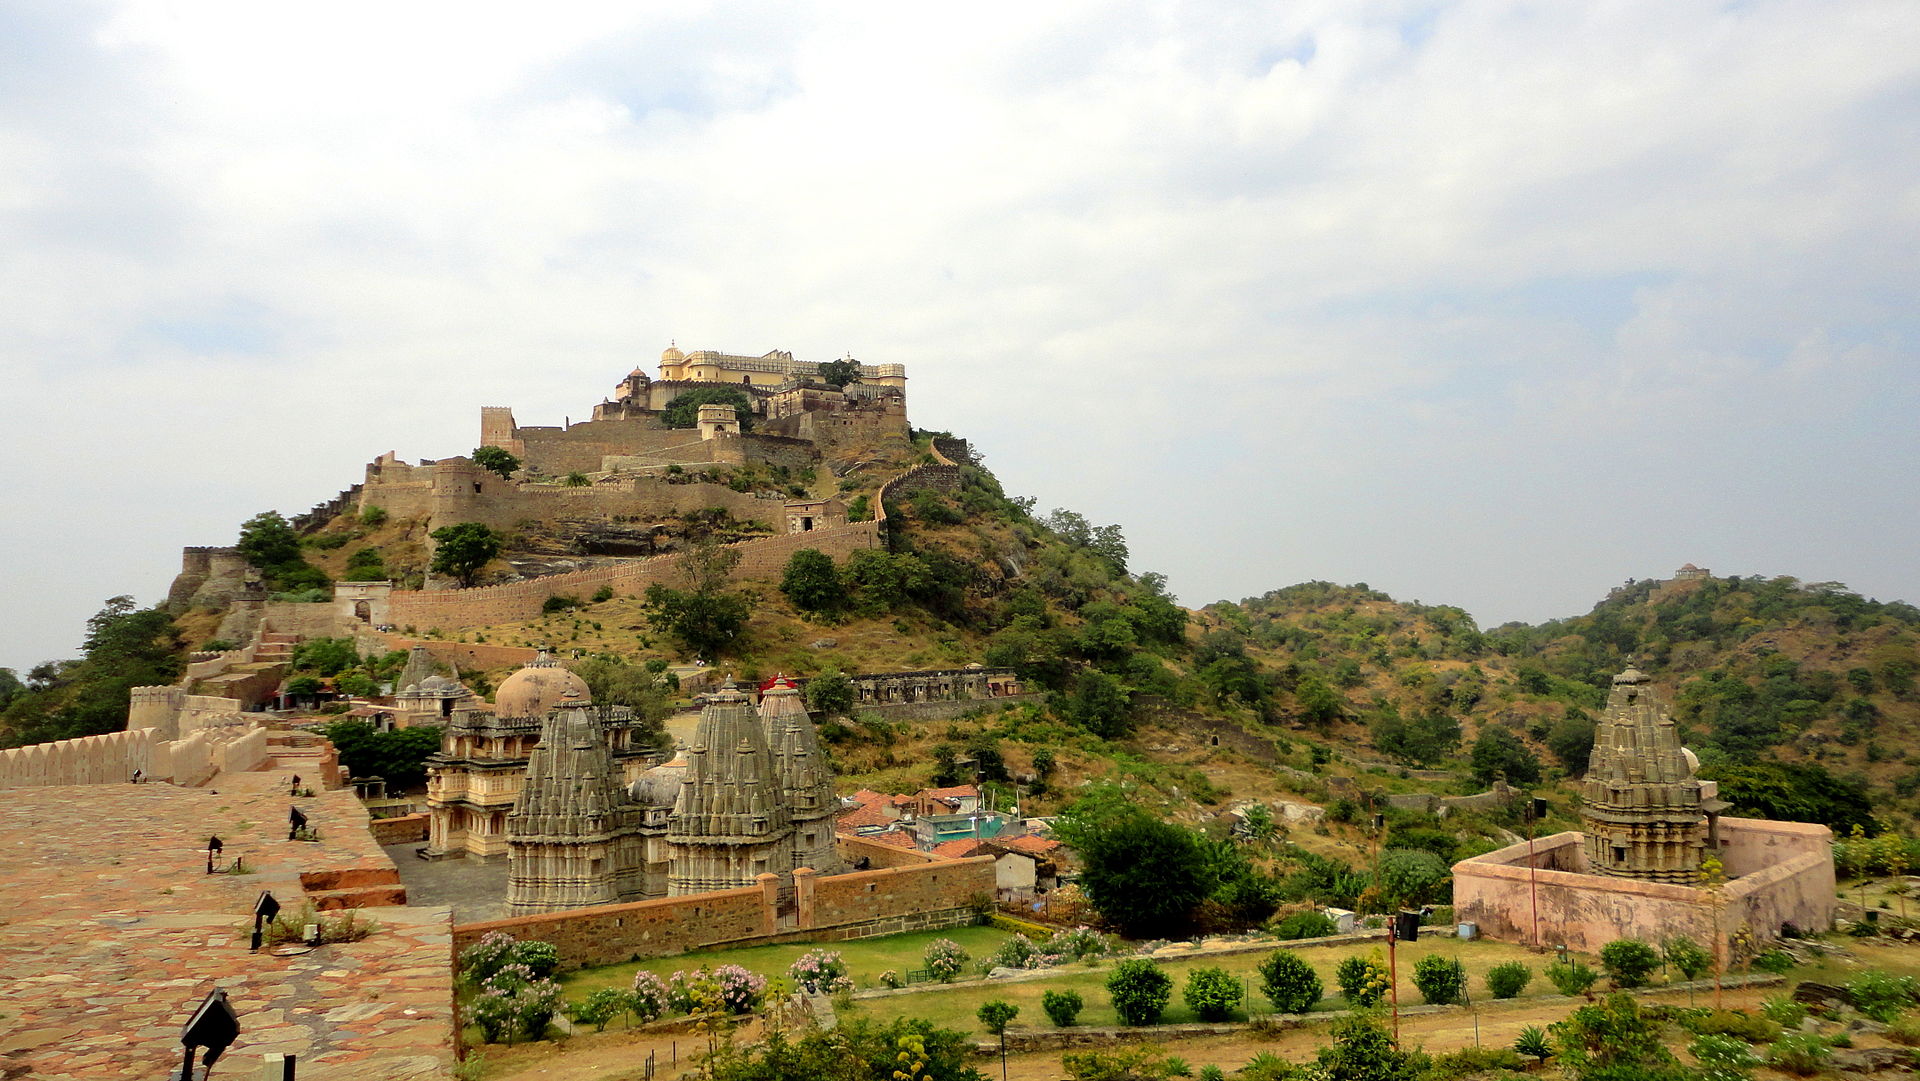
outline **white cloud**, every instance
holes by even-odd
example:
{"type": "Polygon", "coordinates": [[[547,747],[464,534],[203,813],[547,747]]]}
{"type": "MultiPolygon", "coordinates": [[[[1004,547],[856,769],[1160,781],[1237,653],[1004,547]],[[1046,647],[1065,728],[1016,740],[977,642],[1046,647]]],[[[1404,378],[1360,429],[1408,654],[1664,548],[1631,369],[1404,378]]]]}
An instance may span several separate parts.
{"type": "Polygon", "coordinates": [[[471,447],[478,404],[514,404],[525,421],[576,416],[673,337],[683,345],[910,363],[915,422],[973,434],[1013,489],[1126,526],[1141,565],[1165,570],[1188,601],[1247,595],[1312,576],[1355,578],[1499,619],[1575,612],[1622,576],[1663,573],[1683,560],[1849,581],[1868,592],[1917,595],[1911,564],[1875,537],[1920,525],[1895,467],[1920,449],[1898,407],[1916,391],[1910,285],[1920,270],[1920,26],[1905,2],[1561,5],[1469,1],[1455,4],[822,6],[420,5],[97,4],[19,18],[1,54],[0,157],[0,362],[18,475],[0,533],[15,617],[0,635],[0,665],[67,652],[86,613],[115,591],[157,597],[183,543],[217,543],[264,505],[296,511],[352,482],[371,455],[441,456],[471,447]]]}

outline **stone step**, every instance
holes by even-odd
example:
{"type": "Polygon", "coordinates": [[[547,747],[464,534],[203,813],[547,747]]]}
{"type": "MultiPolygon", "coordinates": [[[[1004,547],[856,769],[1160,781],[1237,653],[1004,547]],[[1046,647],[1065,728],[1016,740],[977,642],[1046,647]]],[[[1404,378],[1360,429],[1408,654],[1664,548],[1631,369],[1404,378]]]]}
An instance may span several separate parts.
{"type": "Polygon", "coordinates": [[[334,890],[308,891],[307,896],[317,910],[328,911],[364,908],[405,906],[407,902],[406,886],[395,883],[334,890]]]}

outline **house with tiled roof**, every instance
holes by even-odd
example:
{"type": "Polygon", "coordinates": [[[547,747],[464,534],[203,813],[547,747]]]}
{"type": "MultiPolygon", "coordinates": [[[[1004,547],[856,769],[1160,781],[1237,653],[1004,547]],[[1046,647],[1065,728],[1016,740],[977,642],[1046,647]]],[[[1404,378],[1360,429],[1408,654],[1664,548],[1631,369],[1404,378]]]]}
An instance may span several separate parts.
{"type": "Polygon", "coordinates": [[[1010,903],[1024,903],[1032,901],[1056,888],[1059,878],[1059,856],[1063,850],[1059,841],[1031,836],[1003,838],[954,840],[934,845],[931,850],[934,855],[950,859],[961,859],[983,855],[994,857],[997,900],[1010,903]]]}

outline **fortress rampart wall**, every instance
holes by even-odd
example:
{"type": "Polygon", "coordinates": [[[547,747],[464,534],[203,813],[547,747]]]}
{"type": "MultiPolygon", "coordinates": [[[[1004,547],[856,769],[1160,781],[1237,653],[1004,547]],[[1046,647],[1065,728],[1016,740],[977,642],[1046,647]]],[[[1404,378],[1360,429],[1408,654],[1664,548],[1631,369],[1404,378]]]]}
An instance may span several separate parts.
{"type": "MultiPolygon", "coordinates": [[[[604,585],[619,595],[640,596],[654,583],[677,584],[678,568],[675,556],[667,555],[502,585],[447,591],[394,591],[389,610],[394,624],[423,631],[433,628],[445,632],[536,618],[546,598],[558,595],[589,595],[604,585]]],[[[734,574],[744,578],[766,578],[779,574],[794,551],[812,547],[841,559],[855,551],[880,547],[878,522],[862,522],[741,542],[730,547],[742,556],[734,574]]]]}
{"type": "Polygon", "coordinates": [[[251,729],[242,734],[199,732],[183,740],[163,741],[153,729],[130,730],[0,751],[0,789],[54,786],[128,783],[138,770],[146,780],[191,786],[201,784],[220,771],[249,771],[261,768],[268,761],[268,735],[265,729],[251,729]]]}

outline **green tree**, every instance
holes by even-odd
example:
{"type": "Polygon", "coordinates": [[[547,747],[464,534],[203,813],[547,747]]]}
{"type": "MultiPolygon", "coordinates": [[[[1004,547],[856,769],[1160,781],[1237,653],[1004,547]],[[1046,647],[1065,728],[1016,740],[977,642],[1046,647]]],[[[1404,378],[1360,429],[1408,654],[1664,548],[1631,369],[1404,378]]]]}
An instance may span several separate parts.
{"type": "Polygon", "coordinates": [[[805,695],[809,708],[824,715],[843,716],[850,712],[854,702],[856,689],[851,679],[837,669],[827,669],[807,682],[805,695]]]}
{"type": "Polygon", "coordinates": [[[1380,889],[1386,904],[1394,907],[1420,905],[1443,900],[1450,880],[1450,870],[1446,862],[1430,851],[1398,848],[1386,850],[1380,857],[1378,879],[1380,889]]]}
{"type": "Polygon", "coordinates": [[[661,420],[665,427],[683,429],[697,427],[700,405],[719,404],[733,406],[742,433],[751,430],[754,418],[752,402],[745,393],[735,389],[723,387],[701,387],[678,394],[662,413],[661,420]]]}
{"type": "Polygon", "coordinates": [[[1417,1081],[1425,1071],[1422,1059],[1400,1048],[1377,1019],[1364,1013],[1352,1013],[1333,1022],[1328,1031],[1333,1042],[1317,1051],[1316,1060],[1328,1081],[1417,1081]]]}
{"type": "Polygon", "coordinates": [[[656,582],[646,591],[644,608],[648,621],[655,629],[678,640],[685,649],[699,657],[711,659],[725,652],[743,633],[751,613],[747,597],[726,591],[725,586],[740,557],[738,552],[709,537],[688,546],[677,556],[676,567],[687,587],[677,590],[656,582]]]}
{"type": "Polygon", "coordinates": [[[488,445],[476,448],[471,455],[471,459],[482,468],[496,473],[503,478],[510,478],[512,474],[521,467],[521,461],[509,452],[500,447],[488,445]]]}
{"type": "Polygon", "coordinates": [[[1345,701],[1317,675],[1310,675],[1301,679],[1295,690],[1295,696],[1300,706],[1304,722],[1325,730],[1346,714],[1345,701]]]}
{"type": "Polygon", "coordinates": [[[429,534],[436,544],[430,567],[434,573],[453,575],[468,587],[473,584],[478,573],[485,565],[499,555],[504,546],[503,536],[482,523],[466,522],[439,528],[429,534]]]}
{"type": "Polygon", "coordinates": [[[360,581],[379,581],[388,577],[381,551],[374,547],[363,547],[350,554],[345,569],[349,580],[360,581]]]}
{"type": "Polygon", "coordinates": [[[1545,740],[1546,747],[1559,760],[1569,776],[1583,775],[1586,771],[1596,735],[1596,726],[1592,717],[1578,707],[1567,707],[1564,716],[1552,725],[1545,740]]]}
{"type": "Polygon", "coordinates": [[[1818,764],[1768,760],[1710,766],[1702,770],[1701,777],[1719,781],[1721,797],[1731,804],[1734,813],[1783,821],[1812,822],[1828,826],[1839,834],[1849,833],[1857,825],[1871,833],[1878,831],[1872,799],[1863,780],[1837,776],[1818,764]]]}
{"type": "Polygon", "coordinates": [[[1090,669],[1081,673],[1067,702],[1065,712],[1067,719],[1094,734],[1109,739],[1121,738],[1131,731],[1133,723],[1130,697],[1118,679],[1101,671],[1090,669]]]}
{"type": "Polygon", "coordinates": [[[1495,724],[1485,724],[1481,728],[1471,750],[1471,769],[1476,780],[1483,784],[1491,784],[1496,777],[1503,775],[1510,784],[1523,785],[1537,783],[1541,777],[1538,757],[1516,734],[1495,724]]]}
{"type": "Polygon", "coordinates": [[[1554,1027],[1561,1063],[1571,1077],[1581,1081],[1684,1081],[1689,1075],[1661,1039],[1664,1023],[1643,1011],[1630,995],[1615,993],[1596,1005],[1582,1006],[1554,1027]]]}
{"type": "Polygon", "coordinates": [[[662,722],[672,711],[671,692],[662,673],[642,664],[635,664],[616,653],[596,653],[572,662],[567,667],[587,684],[592,703],[600,708],[623,707],[631,710],[638,723],[633,727],[631,739],[638,745],[663,745],[666,738],[662,722]]]}
{"type": "Polygon", "coordinates": [[[1396,708],[1386,703],[1376,714],[1371,726],[1375,747],[1388,756],[1415,766],[1427,766],[1448,756],[1458,747],[1461,737],[1460,724],[1441,709],[1433,709],[1411,719],[1403,719],[1396,708]]]}
{"type": "Polygon", "coordinates": [[[236,549],[247,562],[262,572],[266,585],[275,592],[295,592],[326,587],[331,581],[325,573],[307,563],[297,533],[281,514],[269,511],[256,515],[243,523],[236,549]]]}
{"type": "Polygon", "coordinates": [[[354,776],[380,776],[397,790],[424,783],[426,775],[425,759],[441,750],[441,729],[437,726],[417,726],[382,732],[366,721],[342,720],[323,726],[319,729],[338,750],[342,762],[354,776]]]}
{"type": "Polygon", "coordinates": [[[1190,970],[1182,993],[1184,1002],[1202,1021],[1215,1022],[1228,1020],[1234,1011],[1240,1007],[1244,996],[1244,988],[1239,979],[1220,967],[1203,967],[1190,970]]]}
{"type": "Polygon", "coordinates": [[[1093,907],[1130,937],[1173,937],[1190,927],[1195,907],[1212,895],[1218,883],[1215,868],[1201,839],[1188,829],[1156,818],[1115,790],[1100,788],[1068,809],[1056,825],[1056,835],[1077,853],[1083,867],[1081,885],[1093,907]]]}
{"type": "Polygon", "coordinates": [[[109,598],[102,609],[88,620],[81,660],[43,663],[30,669],[25,683],[7,673],[4,710],[0,715],[0,746],[11,746],[96,735],[126,728],[132,687],[174,683],[181,671],[179,631],[162,609],[138,609],[129,595],[109,598]]]}
{"type": "Polygon", "coordinates": [[[1448,1005],[1461,1002],[1467,989],[1467,974],[1460,960],[1436,954],[1431,954],[1418,959],[1414,964],[1413,981],[1428,1005],[1448,1005]]]}
{"type": "Polygon", "coordinates": [[[816,549],[807,548],[797,551],[791,556],[784,569],[780,588],[793,605],[804,613],[832,617],[844,608],[848,599],[846,587],[831,557],[816,549]]]}
{"type": "Polygon", "coordinates": [[[862,377],[859,363],[849,358],[822,363],[818,365],[818,379],[833,386],[843,388],[848,385],[860,382],[862,377]]]}

